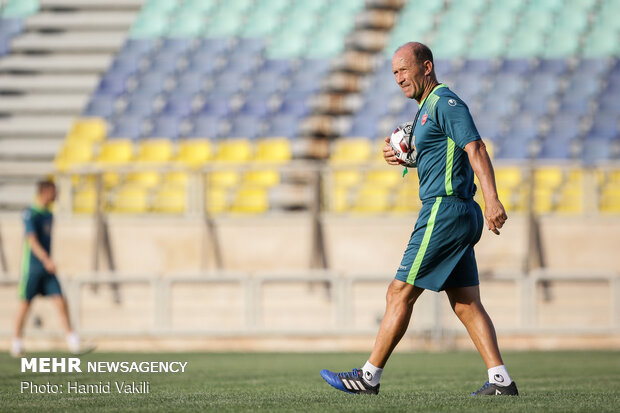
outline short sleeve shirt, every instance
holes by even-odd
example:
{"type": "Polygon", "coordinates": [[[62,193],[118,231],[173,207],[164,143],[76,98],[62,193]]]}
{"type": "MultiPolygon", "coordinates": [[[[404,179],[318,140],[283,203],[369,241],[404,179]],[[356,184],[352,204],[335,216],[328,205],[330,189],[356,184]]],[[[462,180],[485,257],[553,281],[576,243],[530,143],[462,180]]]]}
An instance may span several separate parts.
{"type": "Polygon", "coordinates": [[[420,184],[419,196],[422,200],[443,196],[455,196],[465,199],[471,199],[475,193],[474,174],[467,155],[464,149],[467,144],[480,138],[467,105],[453,92],[443,84],[438,86],[419,104],[419,111],[412,134],[417,153],[417,167],[420,184]]]}

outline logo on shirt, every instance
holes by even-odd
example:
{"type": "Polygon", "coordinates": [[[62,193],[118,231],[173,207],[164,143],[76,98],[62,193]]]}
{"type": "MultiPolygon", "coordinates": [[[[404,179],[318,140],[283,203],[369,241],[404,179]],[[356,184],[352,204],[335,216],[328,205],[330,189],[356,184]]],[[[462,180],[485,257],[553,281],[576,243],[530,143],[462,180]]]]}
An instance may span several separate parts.
{"type": "Polygon", "coordinates": [[[424,125],[426,122],[428,118],[428,114],[424,114],[421,119],[421,125],[424,125]]]}
{"type": "Polygon", "coordinates": [[[449,99],[448,102],[449,105],[452,106],[456,106],[457,103],[456,100],[452,99],[449,99]]]}

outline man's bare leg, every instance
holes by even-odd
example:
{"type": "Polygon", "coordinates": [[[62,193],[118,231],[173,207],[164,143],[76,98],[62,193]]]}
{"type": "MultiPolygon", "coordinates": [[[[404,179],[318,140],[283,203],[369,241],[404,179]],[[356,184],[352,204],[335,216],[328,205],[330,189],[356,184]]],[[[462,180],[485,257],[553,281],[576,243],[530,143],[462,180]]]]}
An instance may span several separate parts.
{"type": "Polygon", "coordinates": [[[63,329],[67,335],[71,334],[72,330],[68,307],[66,299],[60,294],[52,295],[52,299],[56,307],[57,307],[63,329]]]}
{"type": "Polygon", "coordinates": [[[383,368],[392,352],[407,330],[412,313],[413,305],[424,290],[402,281],[394,279],[389,287],[386,296],[386,309],[375,343],[374,347],[368,361],[378,368],[383,368]]]}
{"type": "Polygon", "coordinates": [[[498,366],[503,364],[499,349],[495,330],[492,321],[481,303],[479,290],[478,286],[447,289],[446,291],[452,308],[457,316],[466,328],[472,340],[488,368],[498,366]]]}

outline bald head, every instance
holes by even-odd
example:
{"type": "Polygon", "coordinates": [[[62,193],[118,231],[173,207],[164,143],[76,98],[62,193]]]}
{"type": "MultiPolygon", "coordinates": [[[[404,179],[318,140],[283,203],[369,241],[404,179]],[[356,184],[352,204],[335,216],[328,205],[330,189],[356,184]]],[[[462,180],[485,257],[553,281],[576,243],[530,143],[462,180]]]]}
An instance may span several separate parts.
{"type": "Polygon", "coordinates": [[[416,99],[419,102],[428,94],[430,90],[437,82],[434,70],[433,56],[431,50],[424,44],[417,42],[409,42],[399,47],[394,54],[392,61],[392,65],[393,71],[396,81],[408,98],[416,99]]]}

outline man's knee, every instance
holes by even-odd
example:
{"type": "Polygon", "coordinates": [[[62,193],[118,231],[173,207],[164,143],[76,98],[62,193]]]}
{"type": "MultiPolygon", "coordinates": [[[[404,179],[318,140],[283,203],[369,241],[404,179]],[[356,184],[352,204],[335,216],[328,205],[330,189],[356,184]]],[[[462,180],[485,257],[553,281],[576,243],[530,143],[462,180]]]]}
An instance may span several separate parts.
{"type": "Polygon", "coordinates": [[[412,285],[399,280],[394,279],[388,288],[386,296],[387,301],[388,305],[391,304],[397,304],[406,303],[412,305],[420,294],[422,293],[423,289],[421,289],[412,285]]]}

